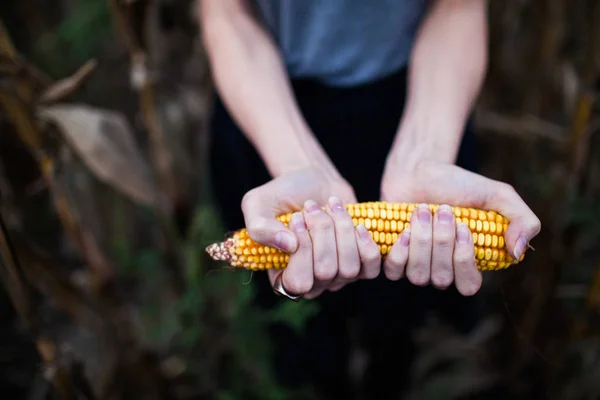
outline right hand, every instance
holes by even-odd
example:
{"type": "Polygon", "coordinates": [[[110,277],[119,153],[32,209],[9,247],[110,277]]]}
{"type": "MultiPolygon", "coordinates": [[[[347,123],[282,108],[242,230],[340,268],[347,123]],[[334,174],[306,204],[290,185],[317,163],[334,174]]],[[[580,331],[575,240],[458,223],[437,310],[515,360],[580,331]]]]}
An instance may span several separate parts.
{"type": "Polygon", "coordinates": [[[337,291],[349,283],[361,279],[373,279],[379,275],[381,266],[380,249],[363,226],[355,227],[343,204],[356,202],[354,191],[348,183],[340,178],[332,178],[317,169],[304,169],[282,175],[261,186],[249,191],[242,200],[242,208],[248,233],[251,239],[261,244],[276,248],[291,254],[289,262],[283,272],[272,269],[267,272],[272,286],[277,276],[282,273],[282,282],[286,291],[294,295],[301,295],[305,298],[312,299],[320,295],[326,290],[337,291]],[[294,212],[288,228],[275,217],[290,212],[294,212]]]}

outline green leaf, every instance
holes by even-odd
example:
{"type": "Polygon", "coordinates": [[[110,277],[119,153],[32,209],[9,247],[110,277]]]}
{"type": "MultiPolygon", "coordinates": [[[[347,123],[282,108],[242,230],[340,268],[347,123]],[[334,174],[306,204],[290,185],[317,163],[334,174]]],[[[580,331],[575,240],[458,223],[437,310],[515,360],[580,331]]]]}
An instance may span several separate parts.
{"type": "Polygon", "coordinates": [[[280,322],[285,323],[291,327],[297,334],[302,334],[307,320],[317,314],[319,310],[319,306],[314,302],[301,302],[283,301],[270,315],[270,320],[273,322],[280,322]]]}

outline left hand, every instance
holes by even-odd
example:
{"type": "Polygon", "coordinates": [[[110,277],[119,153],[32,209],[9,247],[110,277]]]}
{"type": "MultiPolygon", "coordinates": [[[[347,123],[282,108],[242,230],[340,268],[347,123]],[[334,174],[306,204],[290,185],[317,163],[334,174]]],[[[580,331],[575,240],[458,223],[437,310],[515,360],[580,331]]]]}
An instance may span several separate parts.
{"type": "MultiPolygon", "coordinates": [[[[401,166],[388,161],[382,180],[381,195],[383,201],[431,203],[493,210],[506,216],[510,222],[505,235],[506,250],[519,260],[530,240],[540,232],[540,221],[511,186],[468,171],[452,164],[428,161],[418,163],[416,167],[408,171],[401,166]]],[[[476,267],[472,237],[469,227],[462,223],[457,225],[453,214],[448,206],[441,206],[433,216],[428,207],[415,209],[411,217],[410,231],[403,232],[390,251],[383,265],[385,276],[391,280],[398,280],[405,274],[410,282],[419,286],[430,284],[438,288],[447,288],[454,282],[461,295],[470,296],[478,292],[482,283],[482,274],[476,267]]]]}

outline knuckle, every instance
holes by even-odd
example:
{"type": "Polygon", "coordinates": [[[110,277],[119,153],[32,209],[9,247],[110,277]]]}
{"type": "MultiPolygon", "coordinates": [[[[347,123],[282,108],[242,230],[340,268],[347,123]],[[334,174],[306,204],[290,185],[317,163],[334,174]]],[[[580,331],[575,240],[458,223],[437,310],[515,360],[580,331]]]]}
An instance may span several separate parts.
{"type": "Polygon", "coordinates": [[[466,251],[462,250],[463,251],[458,251],[455,253],[454,260],[455,263],[462,266],[467,265],[474,261],[474,257],[473,252],[466,251]]]}
{"type": "Polygon", "coordinates": [[[259,196],[258,193],[257,188],[254,188],[247,192],[243,197],[241,203],[241,207],[243,212],[246,213],[250,211],[254,207],[259,196]]]}
{"type": "Polygon", "coordinates": [[[541,231],[541,223],[540,219],[536,216],[535,215],[532,224],[532,230],[535,236],[536,235],[541,231]]]}
{"type": "Polygon", "coordinates": [[[480,280],[474,281],[470,281],[462,288],[461,293],[465,296],[472,296],[479,292],[479,291],[481,287],[481,282],[480,280]]]}
{"type": "Polygon", "coordinates": [[[321,281],[329,281],[333,280],[336,276],[337,272],[335,268],[327,267],[320,267],[322,268],[316,267],[315,270],[314,275],[315,273],[315,279],[321,281]]]}
{"type": "Polygon", "coordinates": [[[345,267],[340,266],[339,273],[338,273],[341,278],[349,280],[355,279],[359,274],[360,272],[360,264],[356,262],[352,262],[345,265],[347,266],[345,267]]]}
{"type": "Polygon", "coordinates": [[[399,269],[404,267],[406,263],[407,258],[403,255],[398,252],[394,252],[392,251],[387,255],[386,260],[386,265],[394,269],[399,269]]]}
{"type": "Polygon", "coordinates": [[[303,294],[307,293],[312,289],[312,285],[310,280],[306,279],[294,278],[290,278],[284,282],[284,286],[286,290],[294,294],[303,294]]]}
{"type": "Polygon", "coordinates": [[[504,197],[502,198],[513,198],[518,195],[518,194],[516,190],[511,184],[504,182],[498,182],[499,188],[498,192],[504,197]]]}
{"type": "Polygon", "coordinates": [[[367,280],[371,280],[376,278],[379,276],[381,269],[379,266],[378,268],[374,268],[365,273],[364,278],[365,279],[367,280]]]}
{"type": "Polygon", "coordinates": [[[337,253],[336,255],[335,249],[331,250],[322,249],[319,251],[315,251],[313,256],[314,260],[315,269],[330,269],[337,270],[338,266],[337,253]]]}
{"type": "Polygon", "coordinates": [[[404,271],[404,268],[403,268],[397,264],[392,260],[388,256],[383,264],[383,269],[386,277],[391,280],[398,280],[401,276],[404,271]]]}
{"type": "Polygon", "coordinates": [[[441,232],[435,236],[434,240],[436,247],[441,247],[446,248],[452,246],[454,242],[454,237],[452,233],[453,232],[449,232],[445,231],[441,232]]]}
{"type": "Polygon", "coordinates": [[[354,189],[351,185],[346,182],[343,182],[345,183],[341,185],[340,193],[343,197],[340,198],[353,198],[355,197],[355,193],[354,189]]]}
{"type": "Polygon", "coordinates": [[[248,233],[251,238],[254,238],[258,236],[263,233],[266,229],[268,224],[266,219],[263,217],[255,217],[257,218],[253,218],[248,222],[247,229],[248,233]]]}
{"type": "Polygon", "coordinates": [[[510,184],[506,182],[502,182],[501,185],[502,190],[506,193],[509,194],[515,194],[516,192],[516,190],[513,185],[510,184]]]}
{"type": "Polygon", "coordinates": [[[363,269],[362,274],[363,278],[366,279],[374,279],[380,274],[381,270],[381,263],[377,263],[373,265],[372,265],[367,268],[363,269]]]}
{"type": "Polygon", "coordinates": [[[420,233],[415,239],[417,245],[422,248],[431,246],[432,240],[431,235],[426,233],[420,233]]]}
{"type": "Polygon", "coordinates": [[[413,284],[417,286],[426,286],[429,282],[429,274],[421,268],[413,268],[415,269],[410,269],[407,273],[407,277],[409,281],[413,284]]]}
{"type": "MultiPolygon", "coordinates": [[[[398,281],[402,276],[401,272],[396,270],[393,270],[386,268],[384,272],[387,279],[391,281],[398,281]]],[[[367,278],[370,279],[375,279],[373,278],[367,278]]]]}
{"type": "Polygon", "coordinates": [[[335,218],[334,221],[336,228],[343,231],[352,231],[356,228],[351,218],[346,213],[346,215],[339,217],[335,218]]]}
{"type": "Polygon", "coordinates": [[[306,233],[296,233],[296,235],[298,239],[298,250],[296,251],[311,251],[312,249],[312,242],[310,238],[306,233]]]}
{"type": "Polygon", "coordinates": [[[317,216],[308,216],[307,221],[308,228],[312,230],[329,231],[334,229],[333,221],[327,214],[323,212],[319,212],[317,216]]]}
{"type": "Polygon", "coordinates": [[[369,247],[365,252],[364,257],[364,261],[368,263],[378,262],[381,258],[381,254],[379,249],[378,246],[374,245],[375,246],[369,246],[369,247]]]}
{"type": "Polygon", "coordinates": [[[432,276],[431,281],[434,286],[442,288],[447,288],[452,284],[453,280],[453,278],[451,274],[444,273],[442,274],[436,274],[432,276]]]}

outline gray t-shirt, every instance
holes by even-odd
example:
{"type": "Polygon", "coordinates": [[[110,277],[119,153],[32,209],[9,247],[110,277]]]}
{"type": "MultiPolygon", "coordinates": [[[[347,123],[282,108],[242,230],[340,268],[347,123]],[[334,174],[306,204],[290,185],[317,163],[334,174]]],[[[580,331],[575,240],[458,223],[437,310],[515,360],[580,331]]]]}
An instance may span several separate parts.
{"type": "Polygon", "coordinates": [[[278,45],[290,76],[302,78],[315,78],[325,83],[336,86],[351,86],[371,81],[385,76],[405,66],[409,58],[416,31],[420,23],[427,5],[427,0],[254,0],[258,15],[278,45]]]}

